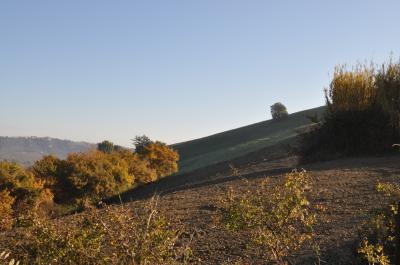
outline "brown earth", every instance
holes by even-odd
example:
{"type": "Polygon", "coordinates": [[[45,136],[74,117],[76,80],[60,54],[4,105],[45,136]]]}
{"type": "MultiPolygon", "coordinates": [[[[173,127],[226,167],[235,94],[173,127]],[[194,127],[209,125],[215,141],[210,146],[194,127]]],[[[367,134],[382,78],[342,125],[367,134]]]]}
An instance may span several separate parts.
{"type": "MultiPolygon", "coordinates": [[[[204,171],[171,178],[170,182],[166,179],[160,183],[149,185],[143,189],[123,195],[125,200],[133,200],[124,206],[137,207],[143,203],[156,192],[161,196],[159,206],[171,219],[175,223],[183,223],[189,233],[194,233],[194,239],[192,243],[195,259],[194,264],[232,264],[239,259],[249,264],[265,264],[264,260],[258,259],[257,249],[247,249],[246,244],[247,235],[238,233],[230,233],[215,224],[216,211],[221,199],[225,197],[229,188],[244,192],[248,189],[256,189],[265,178],[270,178],[274,181],[279,179],[283,173],[291,171],[296,165],[296,157],[290,157],[271,161],[260,160],[255,162],[237,166],[237,170],[240,177],[231,175],[229,168],[219,167],[220,172],[213,172],[212,168],[208,169],[209,176],[204,171]],[[245,185],[243,179],[247,180],[245,185]]],[[[400,157],[396,156],[382,157],[352,158],[313,164],[303,166],[310,174],[314,183],[309,195],[312,204],[319,204],[318,223],[315,227],[322,253],[322,264],[360,264],[357,259],[355,251],[360,239],[360,231],[372,212],[382,205],[382,196],[375,191],[375,187],[378,182],[391,182],[400,183],[400,157]]],[[[305,252],[298,254],[304,257],[298,259],[297,264],[314,264],[307,257],[309,253],[305,252]]]]}
{"type": "MultiPolygon", "coordinates": [[[[183,226],[188,235],[193,235],[192,248],[194,257],[191,264],[233,264],[237,261],[243,262],[237,264],[269,264],[260,258],[260,249],[251,249],[247,247],[248,237],[245,233],[235,233],[227,231],[216,223],[217,210],[222,198],[226,198],[227,191],[232,188],[239,192],[251,191],[256,189],[267,177],[273,182],[279,180],[283,174],[297,167],[297,157],[291,157],[269,160],[260,156],[250,160],[236,161],[234,166],[227,163],[214,166],[188,174],[166,178],[156,183],[125,193],[121,197],[108,200],[108,204],[115,203],[114,207],[130,207],[134,209],[143,205],[156,193],[160,195],[159,207],[168,217],[173,225],[183,226]],[[234,170],[236,176],[231,174],[234,170]]],[[[361,264],[357,259],[355,251],[360,239],[360,231],[372,212],[383,204],[382,197],[375,191],[375,187],[378,182],[387,182],[400,183],[400,156],[353,158],[317,163],[303,166],[310,174],[313,184],[309,194],[309,199],[313,205],[318,205],[318,223],[315,227],[318,242],[322,251],[321,264],[361,264]]],[[[295,264],[314,264],[313,260],[309,258],[311,252],[306,250],[299,253],[295,264]]],[[[57,221],[68,223],[72,215],[57,221]]]]}

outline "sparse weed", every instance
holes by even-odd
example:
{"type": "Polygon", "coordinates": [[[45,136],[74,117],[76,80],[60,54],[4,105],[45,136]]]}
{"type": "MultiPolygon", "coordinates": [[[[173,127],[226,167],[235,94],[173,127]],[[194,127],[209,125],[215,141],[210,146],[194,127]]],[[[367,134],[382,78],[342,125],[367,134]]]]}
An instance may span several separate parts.
{"type": "Polygon", "coordinates": [[[314,240],[313,226],[316,221],[316,217],[312,212],[312,208],[306,195],[311,183],[308,174],[304,171],[293,171],[292,173],[286,174],[282,182],[278,185],[272,187],[266,182],[261,186],[256,193],[246,193],[243,195],[236,194],[233,190],[228,195],[228,199],[224,201],[224,206],[221,212],[220,221],[228,230],[237,231],[247,231],[250,235],[250,244],[260,246],[263,250],[261,255],[277,264],[289,264],[291,259],[296,251],[303,247],[308,246],[312,247],[314,240]]]}
{"type": "Polygon", "coordinates": [[[398,241],[399,232],[398,234],[399,225],[397,220],[399,212],[398,206],[398,202],[400,199],[400,185],[389,183],[379,183],[376,187],[377,191],[383,195],[389,202],[385,208],[381,209],[374,213],[367,225],[365,237],[358,250],[358,252],[364,260],[365,259],[369,264],[378,264],[382,265],[391,264],[395,260],[394,253],[399,250],[398,241]]]}
{"type": "Polygon", "coordinates": [[[136,212],[128,209],[105,206],[101,209],[92,208],[70,220],[67,229],[60,229],[60,225],[51,220],[34,218],[31,226],[24,229],[18,236],[21,242],[12,246],[13,252],[24,264],[125,264],[139,265],[184,264],[191,258],[191,250],[188,244],[176,244],[182,233],[178,230],[173,228],[157,208],[157,199],[153,198],[145,207],[136,212]]]}

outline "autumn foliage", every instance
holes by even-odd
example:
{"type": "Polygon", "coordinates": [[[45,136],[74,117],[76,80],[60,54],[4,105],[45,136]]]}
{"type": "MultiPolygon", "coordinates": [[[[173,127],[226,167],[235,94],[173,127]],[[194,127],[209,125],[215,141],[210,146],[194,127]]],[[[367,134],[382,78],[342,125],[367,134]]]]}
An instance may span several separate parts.
{"type": "Polygon", "coordinates": [[[390,62],[379,67],[372,65],[358,65],[350,69],[344,66],[340,66],[336,68],[329,88],[325,91],[327,110],[323,121],[304,135],[300,153],[305,161],[313,160],[341,155],[353,155],[378,154],[393,150],[392,145],[400,140],[400,62],[390,62]]]}
{"type": "Polygon", "coordinates": [[[13,218],[21,213],[25,214],[30,211],[36,211],[43,205],[54,201],[59,204],[68,204],[79,205],[96,202],[108,197],[116,195],[134,187],[155,181],[160,178],[178,171],[177,162],[180,155],[162,142],[152,142],[145,146],[144,145],[141,154],[125,148],[107,148],[115,146],[110,142],[106,141],[98,145],[99,149],[80,153],[71,153],[64,161],[52,155],[45,156],[29,168],[25,168],[17,163],[6,161],[0,161],[0,210],[1,218],[0,229],[8,229],[13,223],[13,218]]]}

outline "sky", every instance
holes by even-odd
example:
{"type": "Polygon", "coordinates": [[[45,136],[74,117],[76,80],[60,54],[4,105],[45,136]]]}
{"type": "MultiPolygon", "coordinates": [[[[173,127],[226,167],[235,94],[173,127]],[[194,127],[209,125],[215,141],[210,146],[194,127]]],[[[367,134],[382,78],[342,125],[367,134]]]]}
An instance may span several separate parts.
{"type": "Polygon", "coordinates": [[[129,0],[70,0],[66,1],[48,0],[0,0],[0,136],[47,136],[95,143],[107,139],[121,145],[129,146],[135,135],[147,134],[152,139],[173,143],[189,140],[265,120],[270,118],[269,106],[279,101],[286,105],[290,113],[324,105],[323,88],[328,86],[335,64],[350,64],[373,60],[379,64],[388,59],[391,53],[396,59],[400,54],[400,0],[344,0],[340,1],[228,0],[145,0],[141,1],[129,0]]]}

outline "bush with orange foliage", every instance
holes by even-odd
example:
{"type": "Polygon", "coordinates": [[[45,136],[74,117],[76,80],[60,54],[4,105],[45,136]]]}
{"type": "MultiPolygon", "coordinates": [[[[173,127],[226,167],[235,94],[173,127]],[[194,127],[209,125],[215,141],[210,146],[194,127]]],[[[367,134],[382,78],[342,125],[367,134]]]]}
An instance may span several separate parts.
{"type": "Polygon", "coordinates": [[[130,175],[134,176],[135,180],[139,185],[142,184],[153,182],[157,180],[157,173],[155,169],[150,167],[151,166],[148,160],[143,159],[136,153],[134,153],[129,150],[125,149],[120,149],[122,150],[117,151],[118,155],[123,159],[125,160],[128,166],[128,171],[130,175]]]}
{"type": "Polygon", "coordinates": [[[68,188],[71,188],[71,196],[77,198],[85,198],[93,200],[97,200],[111,196],[123,191],[132,186],[134,182],[134,176],[129,174],[128,166],[127,162],[114,152],[109,154],[98,151],[91,151],[86,153],[76,153],[70,154],[66,160],[66,175],[68,188]]]}
{"type": "Polygon", "coordinates": [[[161,178],[165,176],[170,175],[177,172],[178,168],[177,161],[179,160],[179,156],[178,152],[174,150],[170,147],[164,143],[158,141],[145,146],[141,156],[149,162],[151,168],[155,169],[158,178],[161,178]]]}
{"type": "MultiPolygon", "coordinates": [[[[17,214],[22,213],[27,215],[32,212],[36,212],[43,204],[51,203],[53,199],[53,195],[51,191],[44,187],[44,182],[36,178],[32,172],[27,170],[22,166],[14,162],[4,161],[0,161],[0,190],[4,209],[7,216],[12,216],[13,211],[17,214]]],[[[9,220],[4,222],[10,223],[9,220]]]]}

